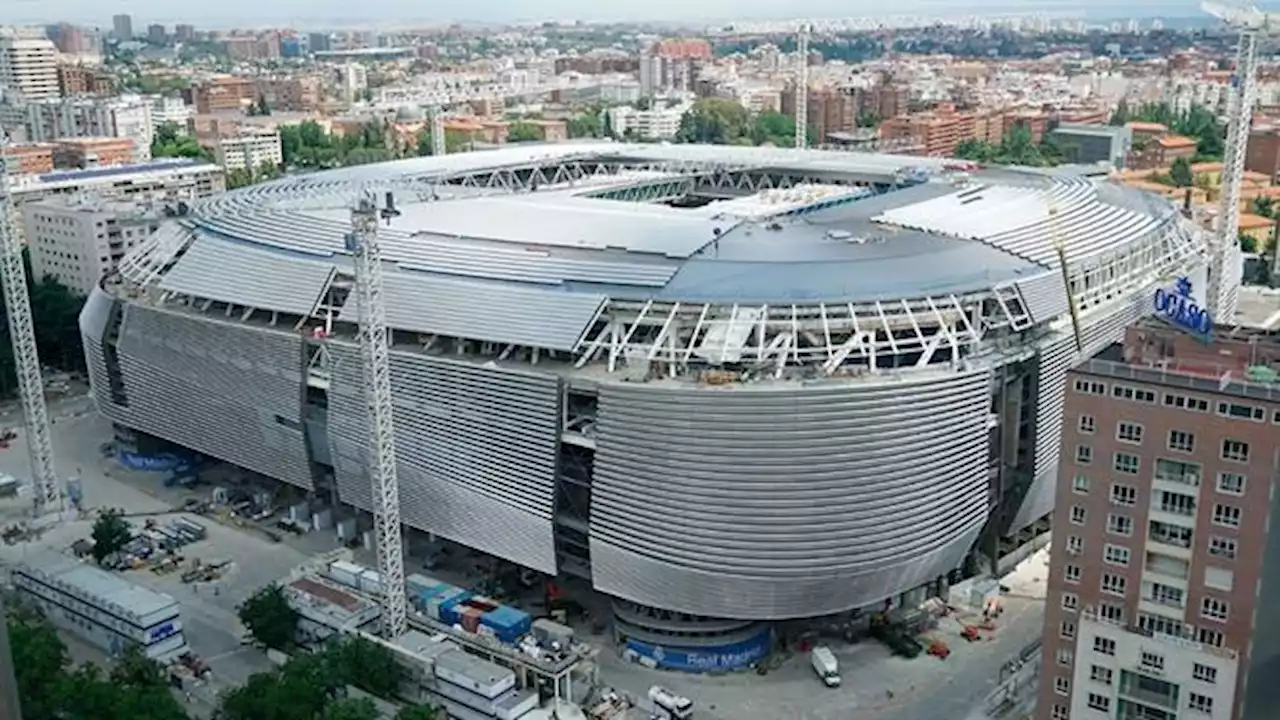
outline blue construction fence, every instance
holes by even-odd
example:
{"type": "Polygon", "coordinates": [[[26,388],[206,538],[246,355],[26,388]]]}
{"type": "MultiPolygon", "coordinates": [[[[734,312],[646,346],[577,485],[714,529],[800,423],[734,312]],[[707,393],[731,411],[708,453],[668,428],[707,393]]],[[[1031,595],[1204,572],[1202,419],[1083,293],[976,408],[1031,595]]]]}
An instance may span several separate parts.
{"type": "Polygon", "coordinates": [[[717,646],[683,647],[648,643],[632,638],[625,640],[625,649],[653,662],[656,668],[688,672],[708,672],[741,670],[764,658],[769,654],[772,644],[772,628],[764,624],[758,633],[744,640],[729,644],[717,646]]]}

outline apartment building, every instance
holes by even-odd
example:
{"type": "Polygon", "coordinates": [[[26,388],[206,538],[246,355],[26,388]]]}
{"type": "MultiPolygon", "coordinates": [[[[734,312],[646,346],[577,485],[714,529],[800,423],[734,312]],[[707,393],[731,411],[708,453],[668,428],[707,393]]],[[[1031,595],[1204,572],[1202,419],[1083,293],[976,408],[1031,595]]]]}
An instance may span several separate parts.
{"type": "Polygon", "coordinates": [[[3,150],[4,157],[9,160],[9,172],[15,174],[35,174],[51,172],[54,168],[54,155],[55,145],[47,143],[11,144],[3,150]]]}
{"type": "Polygon", "coordinates": [[[132,140],[135,148],[134,163],[149,160],[153,132],[150,102],[138,96],[117,98],[65,98],[3,106],[6,121],[29,142],[43,142],[85,137],[112,137],[132,140]]]}
{"type": "Polygon", "coordinates": [[[57,50],[55,45],[40,32],[13,28],[0,28],[0,90],[19,99],[32,101],[36,100],[55,99],[60,96],[56,60],[57,50]]]}
{"type": "Polygon", "coordinates": [[[943,103],[934,111],[890,118],[880,125],[880,136],[882,140],[910,142],[922,146],[925,155],[939,157],[953,156],[959,144],[976,136],[976,126],[974,114],[957,112],[953,104],[943,103]]]}
{"type": "Polygon", "coordinates": [[[1280,701],[1275,664],[1280,661],[1280,532],[1267,533],[1280,517],[1274,485],[1280,474],[1280,384],[1280,333],[1220,327],[1208,341],[1151,317],[1127,329],[1124,340],[1069,372],[1046,613],[1037,720],[1272,720],[1280,701]]]}
{"type": "Polygon", "coordinates": [[[643,139],[652,140],[669,140],[674,138],[679,129],[682,118],[690,106],[686,104],[673,107],[664,107],[641,110],[627,106],[612,107],[608,111],[611,130],[616,137],[633,136],[643,139]]]}
{"type": "Polygon", "coordinates": [[[185,133],[188,129],[193,115],[192,110],[180,97],[157,96],[152,99],[151,106],[151,120],[153,133],[166,124],[174,124],[185,133]]]}
{"type": "Polygon", "coordinates": [[[57,65],[57,74],[59,89],[62,96],[66,97],[79,95],[106,96],[116,95],[117,87],[115,78],[112,74],[100,68],[76,64],[64,64],[57,65]]]}
{"type": "Polygon", "coordinates": [[[126,253],[157,230],[160,223],[159,215],[135,203],[112,202],[78,197],[63,196],[29,203],[22,208],[25,236],[29,250],[33,275],[42,278],[50,275],[77,293],[86,296],[95,288],[102,277],[114,269],[126,253]]]}
{"type": "Polygon", "coordinates": [[[207,114],[225,111],[240,111],[250,102],[257,100],[257,90],[253,79],[227,75],[214,78],[185,90],[187,104],[193,105],[198,114],[207,114]]]}
{"type": "Polygon", "coordinates": [[[126,138],[103,137],[101,138],[69,138],[57,141],[54,150],[54,163],[56,167],[66,169],[82,169],[126,165],[134,162],[137,155],[133,140],[126,138]]]}
{"type": "Polygon", "coordinates": [[[228,170],[256,170],[268,165],[276,168],[283,163],[281,138],[278,130],[254,129],[242,129],[238,134],[216,138],[213,149],[217,162],[228,170]]]}

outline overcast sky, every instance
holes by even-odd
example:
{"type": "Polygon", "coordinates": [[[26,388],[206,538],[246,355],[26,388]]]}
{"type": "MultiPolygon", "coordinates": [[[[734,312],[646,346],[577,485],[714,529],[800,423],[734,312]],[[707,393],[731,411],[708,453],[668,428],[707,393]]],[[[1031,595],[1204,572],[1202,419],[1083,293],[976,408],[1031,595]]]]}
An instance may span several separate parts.
{"type": "MultiPolygon", "coordinates": [[[[882,14],[887,5],[879,0],[663,0],[467,0],[461,3],[430,0],[223,0],[211,2],[187,2],[171,0],[0,0],[0,24],[67,21],[106,26],[114,12],[133,14],[136,28],[152,22],[172,23],[178,21],[222,27],[285,24],[303,26],[339,20],[373,23],[453,20],[499,22],[547,19],[650,20],[663,21],[809,17],[841,17],[882,14]]],[[[964,4],[949,0],[897,0],[890,4],[894,12],[946,15],[999,12],[1020,13],[1040,12],[1109,17],[1196,14],[1197,0],[973,0],[964,4]]]]}

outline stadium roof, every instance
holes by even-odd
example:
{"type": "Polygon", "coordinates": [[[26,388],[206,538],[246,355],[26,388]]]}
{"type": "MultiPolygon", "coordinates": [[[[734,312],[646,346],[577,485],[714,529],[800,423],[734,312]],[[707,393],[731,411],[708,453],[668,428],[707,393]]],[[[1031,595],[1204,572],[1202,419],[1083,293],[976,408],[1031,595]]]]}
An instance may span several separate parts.
{"type": "Polygon", "coordinates": [[[1160,232],[1176,215],[1169,202],[1074,174],[1001,169],[957,175],[941,159],[768,148],[588,143],[525,146],[371,165],[294,177],[227,194],[195,209],[191,246],[160,282],[167,291],[306,315],[313,309],[335,271],[350,268],[343,238],[350,226],[346,207],[362,188],[393,191],[402,214],[380,228],[383,259],[394,266],[388,280],[393,324],[424,332],[442,332],[478,312],[498,318],[507,302],[521,307],[521,318],[507,318],[506,341],[513,326],[550,328],[557,313],[574,319],[559,330],[540,331],[544,347],[569,346],[607,299],[736,303],[857,303],[988,292],[994,287],[1056,273],[1058,240],[1072,264],[1092,262],[1160,232]],[[787,192],[700,184],[698,192],[715,200],[696,207],[678,207],[623,195],[628,188],[672,182],[702,183],[714,172],[799,177],[805,185],[787,192]],[[506,172],[511,176],[574,163],[611,166],[613,173],[517,189],[465,184],[459,178],[506,172]]]}

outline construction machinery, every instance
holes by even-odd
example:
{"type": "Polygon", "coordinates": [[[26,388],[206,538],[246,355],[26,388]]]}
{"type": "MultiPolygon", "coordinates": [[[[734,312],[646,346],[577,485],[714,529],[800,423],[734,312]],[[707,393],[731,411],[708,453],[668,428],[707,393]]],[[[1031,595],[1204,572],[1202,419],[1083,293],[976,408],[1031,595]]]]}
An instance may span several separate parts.
{"type": "MultiPolygon", "coordinates": [[[[369,475],[374,516],[376,550],[382,590],[381,630],[384,637],[393,638],[403,635],[407,628],[406,590],[403,563],[403,545],[396,464],[389,349],[383,290],[381,255],[377,237],[379,222],[384,220],[388,222],[398,214],[392,193],[385,193],[385,205],[379,206],[376,193],[366,192],[351,211],[352,230],[346,237],[346,248],[354,257],[359,324],[359,342],[369,415],[369,475]]],[[[443,142],[443,133],[438,133],[439,142],[443,142]]]]}
{"type": "Polygon", "coordinates": [[[1227,135],[1223,165],[1218,223],[1211,248],[1207,295],[1204,299],[1211,314],[1220,317],[1228,317],[1235,312],[1222,282],[1229,248],[1237,244],[1240,194],[1255,94],[1256,53],[1259,36],[1280,25],[1280,16],[1262,12],[1255,7],[1232,6],[1214,2],[1202,2],[1201,7],[1203,11],[1221,20],[1239,33],[1235,71],[1231,79],[1227,135]]]}
{"type": "Polygon", "coordinates": [[[432,105],[429,109],[430,129],[432,144],[430,153],[434,156],[442,156],[447,153],[446,134],[444,123],[444,117],[443,108],[438,105],[432,105]]]}
{"type": "Polygon", "coordinates": [[[60,511],[61,490],[55,470],[50,427],[44,395],[43,379],[36,342],[22,246],[13,227],[14,217],[8,163],[9,138],[0,130],[0,283],[2,283],[27,438],[27,445],[31,465],[34,515],[38,518],[60,511]]]}

